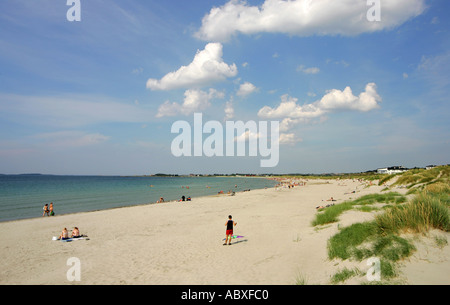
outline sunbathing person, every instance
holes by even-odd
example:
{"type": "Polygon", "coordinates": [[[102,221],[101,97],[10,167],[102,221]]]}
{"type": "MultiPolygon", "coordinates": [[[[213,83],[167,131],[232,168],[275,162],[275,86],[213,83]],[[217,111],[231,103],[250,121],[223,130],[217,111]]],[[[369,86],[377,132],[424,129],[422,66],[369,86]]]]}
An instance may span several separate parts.
{"type": "Polygon", "coordinates": [[[61,235],[59,236],[58,240],[64,240],[69,239],[69,234],[67,230],[67,228],[64,228],[62,231],[61,235]]]}
{"type": "Polygon", "coordinates": [[[78,228],[76,227],[74,227],[74,230],[72,232],[71,238],[78,238],[82,237],[78,228]]]}

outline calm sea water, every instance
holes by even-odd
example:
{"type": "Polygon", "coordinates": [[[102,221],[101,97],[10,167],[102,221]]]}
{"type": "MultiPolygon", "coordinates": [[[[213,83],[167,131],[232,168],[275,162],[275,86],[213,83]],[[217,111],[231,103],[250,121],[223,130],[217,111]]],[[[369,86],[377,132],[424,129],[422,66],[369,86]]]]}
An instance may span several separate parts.
{"type": "Polygon", "coordinates": [[[193,200],[197,197],[217,194],[218,192],[232,190],[237,192],[250,189],[260,189],[274,186],[276,182],[268,179],[260,178],[232,177],[139,177],[93,176],[63,176],[41,175],[0,175],[0,222],[14,220],[38,217],[42,216],[44,204],[53,202],[55,215],[101,210],[142,204],[155,203],[161,196],[167,201],[178,200],[183,196],[190,196],[193,200]]]}

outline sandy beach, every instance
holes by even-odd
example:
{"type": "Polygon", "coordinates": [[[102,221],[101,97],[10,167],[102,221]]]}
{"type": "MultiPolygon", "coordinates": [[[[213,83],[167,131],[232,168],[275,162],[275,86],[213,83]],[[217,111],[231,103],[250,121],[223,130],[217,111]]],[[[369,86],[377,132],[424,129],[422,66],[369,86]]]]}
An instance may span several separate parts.
{"type": "MultiPolygon", "coordinates": [[[[338,232],[338,227],[373,219],[375,213],[350,211],[341,215],[339,222],[317,228],[311,225],[319,205],[326,205],[329,198],[334,197],[336,204],[368,194],[379,192],[385,187],[374,185],[369,187],[356,180],[310,180],[303,186],[276,188],[238,193],[234,196],[223,195],[195,198],[190,202],[171,202],[84,213],[0,223],[1,260],[0,265],[0,284],[82,284],[207,285],[295,285],[300,277],[308,284],[330,284],[331,277],[342,268],[357,266],[361,271],[369,268],[365,262],[329,260],[327,254],[327,240],[338,232]],[[53,241],[52,236],[58,236],[65,226],[69,230],[76,226],[90,239],[70,242],[53,241]],[[237,224],[234,233],[245,237],[233,240],[232,246],[224,246],[225,223],[230,213],[237,224]],[[73,257],[78,258],[81,264],[81,282],[70,282],[67,277],[67,260],[73,257]]],[[[438,248],[430,241],[430,237],[417,238],[417,251],[409,258],[401,262],[401,274],[398,279],[404,284],[450,284],[450,249],[448,245],[438,248]]],[[[439,231],[428,233],[443,236],[449,240],[450,234],[439,231]]],[[[345,284],[359,284],[362,278],[348,280],[345,284]]],[[[404,194],[404,189],[396,190],[404,194]]]]}

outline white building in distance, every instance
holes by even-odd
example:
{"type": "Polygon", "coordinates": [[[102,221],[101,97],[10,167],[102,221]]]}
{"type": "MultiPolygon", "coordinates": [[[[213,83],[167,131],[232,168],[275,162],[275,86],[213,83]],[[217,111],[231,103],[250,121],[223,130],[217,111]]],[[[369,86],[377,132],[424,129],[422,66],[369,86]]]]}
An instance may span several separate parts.
{"type": "Polygon", "coordinates": [[[382,168],[377,169],[377,173],[380,174],[391,174],[402,173],[408,170],[408,169],[402,166],[394,166],[390,167],[382,168]]]}

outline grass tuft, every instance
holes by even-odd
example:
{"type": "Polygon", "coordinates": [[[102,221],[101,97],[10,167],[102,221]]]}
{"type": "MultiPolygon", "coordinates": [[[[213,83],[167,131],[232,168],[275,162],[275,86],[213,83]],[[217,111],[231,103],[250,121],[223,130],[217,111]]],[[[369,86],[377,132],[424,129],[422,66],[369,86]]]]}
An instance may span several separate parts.
{"type": "MultiPolygon", "coordinates": [[[[406,197],[396,192],[388,192],[390,193],[378,194],[372,194],[366,195],[352,201],[348,201],[338,204],[329,207],[318,213],[312,223],[313,226],[322,225],[331,223],[339,221],[338,216],[347,211],[353,209],[354,206],[364,206],[373,204],[378,203],[393,203],[398,204],[406,201],[406,197]]],[[[369,211],[369,208],[365,208],[364,211],[369,211]]]]}
{"type": "Polygon", "coordinates": [[[404,205],[394,207],[385,211],[385,213],[376,217],[377,224],[381,231],[387,233],[396,233],[404,231],[412,231],[418,233],[422,233],[427,231],[432,228],[439,229],[449,233],[450,229],[449,202],[449,197],[444,194],[437,193],[421,192],[412,200],[404,205]]]}

